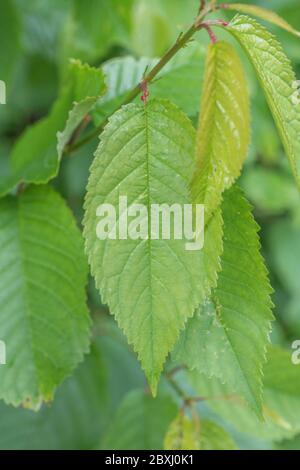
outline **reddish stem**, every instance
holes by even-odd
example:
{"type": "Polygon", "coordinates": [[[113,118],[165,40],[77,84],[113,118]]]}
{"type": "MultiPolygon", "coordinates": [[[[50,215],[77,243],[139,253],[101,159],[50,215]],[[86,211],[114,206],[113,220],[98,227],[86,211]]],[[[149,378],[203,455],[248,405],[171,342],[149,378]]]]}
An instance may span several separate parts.
{"type": "Polygon", "coordinates": [[[146,80],[144,80],[140,83],[140,87],[143,93],[141,97],[141,99],[145,105],[149,96],[148,83],[146,80]]]}
{"type": "Polygon", "coordinates": [[[222,3],[218,5],[217,8],[220,9],[228,9],[229,7],[229,5],[225,3],[222,3]]]}
{"type": "Polygon", "coordinates": [[[200,23],[197,27],[199,29],[204,28],[206,29],[213,44],[214,44],[217,42],[217,38],[214,32],[212,31],[211,26],[225,26],[225,27],[229,25],[229,23],[225,21],[221,20],[208,20],[208,21],[200,23]]]}
{"type": "Polygon", "coordinates": [[[204,25],[213,26],[225,26],[225,27],[229,25],[229,23],[221,19],[217,19],[215,20],[208,20],[200,24],[200,26],[204,25]]]}
{"type": "Polygon", "coordinates": [[[217,42],[217,38],[215,34],[209,25],[205,24],[203,24],[203,26],[207,31],[211,40],[212,44],[215,44],[217,42]]]}

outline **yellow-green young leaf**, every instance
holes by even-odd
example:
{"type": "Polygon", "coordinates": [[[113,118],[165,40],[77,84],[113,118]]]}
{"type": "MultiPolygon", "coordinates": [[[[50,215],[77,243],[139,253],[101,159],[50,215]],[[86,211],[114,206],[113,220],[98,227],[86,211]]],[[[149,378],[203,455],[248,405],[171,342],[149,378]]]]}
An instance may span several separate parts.
{"type": "Polygon", "coordinates": [[[105,92],[104,76],[102,71],[83,64],[78,61],[72,61],[70,65],[68,83],[63,87],[48,116],[42,119],[26,130],[17,141],[12,150],[10,161],[10,174],[0,182],[0,195],[4,195],[21,182],[38,184],[47,182],[57,175],[62,154],[63,148],[81,120],[89,111],[101,94],[105,92]],[[59,136],[59,142],[57,150],[57,131],[64,131],[59,136]],[[67,119],[74,102],[84,101],[76,104],[67,119]]]}
{"type": "Polygon", "coordinates": [[[89,347],[89,319],[86,303],[85,286],[87,278],[87,265],[84,254],[81,235],[69,210],[60,196],[47,186],[30,188],[17,197],[8,196],[0,201],[0,267],[1,275],[0,298],[0,339],[6,344],[6,365],[0,366],[0,398],[11,404],[38,407],[41,402],[51,400],[56,387],[69,375],[83,358],[89,347]]]}
{"type": "Polygon", "coordinates": [[[203,420],[205,421],[201,421],[200,430],[200,450],[236,450],[237,448],[235,443],[229,434],[220,426],[213,422],[208,420],[203,420]]]}
{"type": "Polygon", "coordinates": [[[276,13],[272,11],[256,5],[252,5],[237,3],[231,4],[226,4],[226,9],[234,10],[242,13],[251,15],[256,16],[275,25],[280,27],[289,32],[299,37],[300,37],[300,32],[296,30],[286,21],[282,18],[276,13]]]}
{"type": "Polygon", "coordinates": [[[209,378],[204,374],[200,374],[195,371],[189,373],[190,380],[197,392],[206,397],[212,398],[209,403],[213,410],[217,413],[224,419],[234,425],[238,431],[243,432],[260,439],[273,440],[278,441],[284,439],[292,438],[300,432],[300,393],[299,366],[294,365],[291,360],[291,352],[278,348],[270,347],[268,353],[268,362],[264,365],[263,374],[263,403],[264,421],[258,419],[257,417],[247,406],[243,398],[237,393],[232,393],[232,389],[227,384],[216,378],[209,378]],[[221,395],[224,399],[212,399],[219,398],[221,395]]]}
{"type": "Polygon", "coordinates": [[[281,45],[271,33],[253,19],[249,17],[241,15],[237,15],[226,29],[238,40],[246,52],[255,69],[262,88],[264,92],[275,121],[296,180],[300,188],[300,98],[297,89],[297,81],[289,60],[283,51],[281,45]]]}
{"type": "Polygon", "coordinates": [[[246,156],[249,143],[250,126],[248,90],[244,73],[239,57],[231,45],[224,42],[219,42],[209,46],[206,67],[200,117],[196,143],[196,170],[192,185],[193,201],[205,204],[207,220],[219,205],[221,201],[221,196],[224,190],[230,187],[239,175],[246,156]]]}
{"type": "MultiPolygon", "coordinates": [[[[189,186],[194,170],[194,152],[195,132],[190,122],[178,108],[167,101],[154,99],[145,105],[131,104],[124,107],[112,117],[104,132],[92,166],[85,205],[84,234],[91,268],[103,300],[109,307],[137,353],[154,392],[167,355],[173,347],[188,317],[192,316],[196,307],[203,301],[209,292],[211,282],[215,281],[219,252],[214,247],[221,245],[221,218],[219,217],[207,245],[207,249],[213,258],[207,274],[205,267],[206,258],[202,251],[187,251],[185,237],[176,240],[171,233],[171,240],[151,238],[151,226],[155,220],[150,213],[153,204],[183,205],[190,202],[189,186]],[[142,204],[147,212],[143,219],[146,226],[146,239],[111,239],[101,240],[97,237],[96,229],[100,219],[96,214],[97,208],[104,203],[112,204],[119,212],[119,196],[126,196],[128,207],[135,203],[142,204]]],[[[119,222],[116,228],[119,233],[119,222]]]]}
{"type": "Polygon", "coordinates": [[[214,422],[206,420],[200,421],[197,416],[192,419],[180,413],[170,425],[164,441],[164,450],[236,450],[236,446],[230,435],[221,427],[214,422]]]}
{"type": "Polygon", "coordinates": [[[219,378],[227,383],[232,392],[236,391],[243,396],[256,413],[260,415],[262,388],[262,367],[265,361],[265,353],[268,343],[272,317],[270,295],[271,291],[264,262],[260,252],[259,240],[257,234],[257,225],[253,218],[250,207],[238,188],[234,187],[224,193],[224,201],[222,205],[222,211],[224,222],[224,250],[221,259],[221,270],[219,275],[217,288],[212,292],[212,298],[199,308],[193,318],[189,320],[186,329],[182,334],[174,354],[177,361],[187,364],[190,369],[195,369],[199,372],[219,378]]]}
{"type": "Polygon", "coordinates": [[[199,420],[191,419],[187,416],[180,412],[176,418],[170,425],[164,440],[164,450],[200,450],[200,424],[199,420]]]}

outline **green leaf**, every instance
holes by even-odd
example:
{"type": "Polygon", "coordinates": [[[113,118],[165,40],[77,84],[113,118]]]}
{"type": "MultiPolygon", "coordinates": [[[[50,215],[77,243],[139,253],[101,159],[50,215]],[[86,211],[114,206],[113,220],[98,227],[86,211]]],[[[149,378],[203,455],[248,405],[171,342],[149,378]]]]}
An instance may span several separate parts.
{"type": "Polygon", "coordinates": [[[200,450],[200,423],[197,419],[192,420],[187,416],[180,412],[175,419],[171,422],[164,440],[164,450],[200,450]]]}
{"type": "Polygon", "coordinates": [[[84,113],[88,112],[99,97],[105,91],[104,76],[102,71],[82,64],[78,61],[72,61],[70,65],[70,74],[68,84],[64,86],[59,97],[54,104],[48,116],[42,119],[32,126],[27,129],[17,141],[12,150],[10,165],[10,173],[9,177],[3,180],[0,185],[0,195],[4,195],[21,182],[38,184],[47,182],[56,176],[58,172],[63,146],[76,127],[80,118],[84,113]],[[59,137],[59,152],[57,152],[57,132],[64,129],[67,121],[67,126],[64,132],[59,137]],[[68,120],[69,111],[75,101],[77,102],[85,99],[84,103],[77,104],[71,113],[68,120]],[[86,100],[87,97],[94,98],[86,100]]]}
{"type": "Polygon", "coordinates": [[[138,55],[146,55],[153,57],[164,54],[173,40],[169,21],[164,14],[160,7],[153,2],[147,2],[147,0],[141,0],[136,3],[136,7],[133,19],[132,44],[138,55]]]}
{"type": "Polygon", "coordinates": [[[63,37],[61,52],[61,60],[62,64],[71,57],[92,63],[97,62],[112,46],[117,45],[128,46],[131,27],[131,15],[133,4],[133,0],[89,0],[88,7],[80,0],[71,0],[71,7],[69,17],[66,22],[63,37]],[[101,19],[101,27],[98,26],[101,19]]]}
{"type": "Polygon", "coordinates": [[[160,72],[149,88],[151,96],[169,99],[186,113],[190,116],[196,116],[199,111],[199,106],[204,74],[206,51],[202,46],[195,42],[190,44],[185,48],[180,50],[160,72]],[[187,94],[186,86],[187,82],[189,85],[189,90],[187,94]]]}
{"type": "Polygon", "coordinates": [[[297,87],[296,77],[293,71],[289,60],[284,53],[280,44],[273,35],[253,19],[246,16],[237,15],[231,22],[226,29],[237,39],[247,54],[250,60],[253,65],[267,100],[280,135],[294,175],[298,185],[300,188],[300,178],[299,174],[300,168],[300,116],[300,102],[297,87]]]}
{"type": "Polygon", "coordinates": [[[152,57],[163,55],[180,33],[185,30],[187,25],[193,21],[193,16],[199,7],[199,0],[185,0],[183,3],[182,0],[151,0],[151,3],[147,0],[140,0],[135,3],[132,25],[132,47],[138,56],[145,55],[152,57]]]}
{"type": "Polygon", "coordinates": [[[118,327],[117,323],[112,316],[103,315],[99,315],[97,319],[94,319],[94,324],[93,326],[98,348],[105,359],[107,373],[108,387],[108,392],[110,402],[108,419],[110,421],[120,403],[128,392],[137,388],[144,388],[146,384],[144,375],[134,353],[128,344],[126,338],[118,327]]]}
{"type": "Polygon", "coordinates": [[[221,202],[221,196],[224,190],[230,187],[239,175],[246,156],[249,143],[250,126],[249,107],[249,99],[245,75],[239,58],[232,46],[224,42],[219,42],[209,46],[204,82],[204,86],[196,145],[197,166],[192,186],[193,201],[205,204],[207,221],[221,202]]]}
{"type": "Polygon", "coordinates": [[[95,123],[98,127],[105,122],[107,118],[115,112],[122,104],[128,94],[128,92],[140,82],[146,69],[151,68],[157,63],[157,59],[151,59],[143,57],[138,59],[130,56],[123,57],[110,59],[102,65],[102,69],[105,75],[108,89],[107,92],[96,104],[92,114],[95,123]]]}
{"type": "Polygon", "coordinates": [[[154,393],[167,355],[173,347],[187,319],[209,292],[210,282],[205,273],[202,251],[186,251],[186,240],[158,240],[151,238],[151,204],[185,204],[191,202],[188,188],[194,170],[194,129],[184,114],[172,104],[164,100],[151,100],[146,106],[131,104],[124,107],[111,118],[101,137],[101,142],[92,165],[85,205],[84,232],[90,265],[103,300],[109,307],[138,355],[154,393]],[[127,195],[129,208],[133,203],[143,204],[147,209],[146,229],[148,236],[147,240],[119,239],[97,239],[96,230],[98,223],[96,212],[100,204],[110,203],[119,211],[119,196],[127,195]],[[175,281],[170,273],[176,273],[175,281]]]}
{"type": "Polygon", "coordinates": [[[229,434],[220,426],[213,422],[208,420],[203,420],[205,421],[201,421],[200,428],[200,450],[235,450],[237,449],[236,445],[229,434]]]}
{"type": "Polygon", "coordinates": [[[1,340],[5,342],[7,354],[7,364],[0,367],[0,397],[8,403],[36,408],[43,401],[51,400],[56,387],[71,373],[87,351],[89,346],[89,319],[86,303],[85,288],[87,273],[86,261],[83,252],[83,245],[80,233],[70,212],[61,198],[51,188],[45,187],[31,187],[17,198],[9,196],[0,201],[0,270],[2,274],[0,297],[0,324],[1,340]]]}
{"type": "Polygon", "coordinates": [[[38,412],[12,407],[0,402],[0,411],[2,418],[0,422],[0,449],[26,449],[40,450],[92,449],[99,446],[100,437],[105,433],[117,407],[130,390],[144,386],[144,380],[139,365],[112,318],[105,318],[101,317],[101,321],[95,323],[97,339],[92,345],[90,353],[76,370],[74,374],[59,387],[51,404],[44,404],[38,412]]]}
{"type": "Polygon", "coordinates": [[[70,8],[70,4],[69,0],[64,2],[60,0],[45,0],[41,2],[38,0],[28,0],[25,2],[22,0],[12,0],[20,14],[22,22],[22,51],[28,56],[44,57],[46,61],[56,62],[58,58],[58,54],[61,47],[60,36],[70,8]]]}
{"type": "MultiPolygon", "coordinates": [[[[172,101],[190,116],[194,116],[198,113],[201,88],[204,71],[204,60],[205,54],[203,49],[198,43],[194,43],[178,52],[170,62],[162,69],[157,78],[149,87],[150,95],[152,97],[166,98],[172,101]],[[186,84],[188,80],[189,86],[189,93],[186,93],[186,84]]],[[[151,59],[143,57],[138,59],[128,56],[110,60],[103,64],[102,68],[107,78],[108,90],[107,94],[99,100],[93,112],[93,115],[96,125],[102,124],[106,118],[119,108],[129,91],[134,87],[142,80],[145,70],[151,70],[159,59],[151,59]]]]}
{"type": "Polygon", "coordinates": [[[250,200],[263,215],[279,215],[294,208],[296,209],[299,207],[300,199],[299,192],[291,175],[287,172],[281,170],[264,167],[260,165],[256,165],[249,168],[243,175],[240,182],[250,200]]]}
{"type": "Polygon", "coordinates": [[[256,5],[252,5],[237,3],[227,4],[225,9],[235,10],[241,13],[252,15],[260,18],[282,28],[287,31],[299,37],[300,37],[300,32],[296,30],[286,21],[282,18],[276,13],[270,10],[261,7],[256,5]]]}
{"type": "Polygon", "coordinates": [[[300,435],[297,435],[296,437],[292,439],[284,440],[280,442],[274,444],[274,450],[283,450],[287,451],[292,450],[300,450],[300,435]]]}
{"type": "Polygon", "coordinates": [[[86,65],[82,65],[79,61],[72,61],[72,64],[76,71],[76,80],[74,86],[74,94],[77,100],[82,100],[78,102],[75,102],[72,110],[70,111],[66,126],[63,132],[58,132],[57,137],[58,142],[57,147],[58,157],[59,161],[61,160],[65,146],[67,145],[74,132],[92,109],[99,98],[102,95],[106,92],[106,86],[104,80],[104,76],[105,76],[101,70],[86,65]]]}
{"type": "Polygon", "coordinates": [[[148,395],[142,390],[136,390],[131,392],[126,396],[101,443],[101,448],[107,450],[119,449],[126,450],[159,450],[163,448],[163,440],[169,425],[176,415],[178,411],[177,406],[169,394],[161,394],[155,399],[148,395]]]}
{"type": "Polygon", "coordinates": [[[7,84],[7,102],[8,106],[0,107],[0,131],[7,130],[10,135],[12,130],[15,138],[25,124],[45,114],[56,97],[60,78],[57,68],[58,62],[58,53],[61,48],[60,40],[62,27],[65,23],[66,15],[70,5],[69,1],[53,0],[29,0],[25,2],[21,0],[4,0],[1,4],[0,49],[1,79],[5,79],[4,75],[9,71],[13,72],[7,84]],[[10,22],[4,11],[6,2],[12,4],[17,17],[17,24],[10,22]],[[1,33],[5,34],[3,40],[1,33]],[[4,57],[8,57],[4,63],[4,57]]]}
{"type": "Polygon", "coordinates": [[[12,74],[14,70],[21,51],[20,34],[20,21],[18,12],[12,0],[3,0],[1,3],[0,28],[0,54],[1,72],[0,79],[5,81],[7,88],[7,92],[9,92],[11,83],[10,82],[12,74]]]}
{"type": "Polygon", "coordinates": [[[272,262],[272,265],[280,282],[288,294],[289,298],[299,295],[299,289],[300,267],[299,263],[300,249],[299,225],[288,219],[282,219],[271,225],[273,228],[269,231],[267,240],[272,262]]]}
{"type": "Polygon", "coordinates": [[[80,128],[81,122],[82,124],[86,118],[88,121],[88,114],[91,110],[97,101],[97,97],[90,97],[78,103],[75,103],[72,109],[69,114],[65,129],[61,132],[57,132],[57,150],[59,162],[63,155],[65,149],[70,141],[71,141],[75,131],[80,128]]]}
{"type": "Polygon", "coordinates": [[[281,308],[280,317],[284,326],[285,334],[292,338],[299,339],[300,331],[299,304],[299,288],[300,266],[298,261],[300,256],[299,222],[286,217],[280,219],[271,225],[267,233],[266,241],[270,258],[272,268],[280,286],[284,289],[285,298],[283,304],[278,304],[281,308]]]}
{"type": "Polygon", "coordinates": [[[197,310],[195,315],[188,323],[175,352],[176,361],[187,363],[188,367],[211,376],[215,376],[228,383],[230,389],[241,394],[258,415],[260,414],[262,389],[262,366],[265,361],[265,354],[269,336],[272,317],[270,295],[271,291],[265,266],[260,251],[259,240],[257,234],[258,227],[253,218],[249,205],[238,188],[234,187],[225,192],[222,208],[224,223],[224,250],[221,259],[221,267],[217,287],[212,294],[212,298],[197,310]]]}
{"type": "MultiPolygon", "coordinates": [[[[202,316],[200,323],[197,319],[199,316],[199,306],[193,317],[189,319],[184,330],[181,334],[174,351],[172,353],[172,357],[175,362],[184,362],[191,368],[198,367],[199,369],[203,358],[203,366],[208,373],[209,363],[206,358],[203,354],[206,350],[206,348],[210,348],[210,338],[207,331],[211,330],[210,325],[213,316],[208,316],[207,323],[202,316]],[[203,338],[199,343],[199,337],[203,338]]],[[[209,305],[207,299],[211,293],[211,289],[217,287],[217,281],[218,273],[221,269],[221,257],[223,250],[223,220],[221,210],[218,210],[209,222],[205,229],[205,241],[203,249],[201,253],[202,257],[201,264],[199,262],[199,272],[203,278],[201,282],[207,285],[206,294],[201,297],[205,300],[205,305],[209,305]]],[[[220,330],[216,329],[214,331],[218,337],[220,330]]],[[[215,346],[213,345],[212,353],[215,353],[215,346]]]]}
{"type": "Polygon", "coordinates": [[[64,88],[60,96],[53,106],[48,116],[42,119],[28,128],[15,143],[10,156],[10,178],[2,183],[0,189],[1,196],[5,194],[12,189],[20,182],[40,184],[45,183],[57,175],[59,162],[56,147],[56,134],[58,130],[62,129],[66,122],[69,110],[72,104],[72,90],[69,86],[64,88]]]}
{"type": "Polygon", "coordinates": [[[12,450],[50,450],[91,449],[98,444],[100,435],[106,423],[106,412],[108,404],[106,371],[105,363],[99,348],[93,346],[90,354],[80,366],[72,377],[67,379],[61,387],[57,390],[54,402],[50,405],[43,405],[39,412],[21,408],[16,408],[0,403],[0,410],[2,418],[0,424],[0,449],[12,450]]]}
{"type": "Polygon", "coordinates": [[[273,347],[269,349],[268,360],[264,367],[263,409],[265,421],[261,421],[257,417],[246,405],[242,397],[237,394],[232,393],[232,389],[226,384],[215,378],[208,378],[205,374],[200,374],[194,371],[189,373],[192,382],[197,391],[203,396],[207,397],[210,405],[218,414],[236,427],[238,431],[242,432],[261,439],[276,440],[281,440],[285,438],[292,438],[300,432],[300,394],[299,367],[292,364],[290,352],[277,348],[273,347]]]}

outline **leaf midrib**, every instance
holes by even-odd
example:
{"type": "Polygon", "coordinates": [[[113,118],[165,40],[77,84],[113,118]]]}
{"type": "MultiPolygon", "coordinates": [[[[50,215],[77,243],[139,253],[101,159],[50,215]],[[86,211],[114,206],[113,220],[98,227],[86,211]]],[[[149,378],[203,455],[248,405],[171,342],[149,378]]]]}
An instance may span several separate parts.
{"type": "Polygon", "coordinates": [[[151,346],[152,378],[153,381],[154,377],[153,366],[154,362],[154,356],[153,333],[154,330],[153,325],[153,319],[152,310],[153,306],[152,281],[152,258],[151,235],[151,200],[150,177],[150,166],[149,159],[150,153],[148,121],[147,108],[147,104],[146,102],[144,111],[145,125],[146,151],[146,167],[147,195],[147,199],[148,221],[148,239],[147,243],[149,258],[149,278],[150,300],[150,307],[151,313],[150,317],[151,325],[151,346]]]}

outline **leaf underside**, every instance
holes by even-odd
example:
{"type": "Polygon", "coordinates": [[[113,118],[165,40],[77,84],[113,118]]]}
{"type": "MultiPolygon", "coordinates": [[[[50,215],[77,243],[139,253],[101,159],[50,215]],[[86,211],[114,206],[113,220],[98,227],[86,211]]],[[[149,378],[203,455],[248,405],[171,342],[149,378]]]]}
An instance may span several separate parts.
{"type": "MultiPolygon", "coordinates": [[[[194,147],[195,133],[189,121],[179,109],[166,100],[151,100],[146,106],[133,104],[124,107],[112,117],[104,132],[92,166],[85,205],[84,232],[90,265],[103,299],[108,305],[137,353],[154,392],[167,355],[173,347],[188,317],[192,315],[197,305],[203,301],[209,291],[211,279],[205,273],[204,265],[205,261],[202,251],[186,251],[185,246],[186,240],[152,240],[150,230],[152,204],[181,204],[190,203],[189,185],[194,171],[194,147]],[[119,195],[127,195],[129,207],[132,203],[140,203],[148,208],[148,240],[99,240],[96,235],[97,218],[96,209],[100,204],[109,203],[118,208],[119,195]]],[[[207,244],[212,251],[213,240],[207,244]]]]}
{"type": "Polygon", "coordinates": [[[264,387],[263,402],[264,421],[260,420],[246,405],[242,397],[237,393],[232,393],[232,390],[227,383],[223,383],[218,379],[213,377],[209,379],[205,374],[200,374],[195,371],[189,373],[191,381],[197,391],[207,397],[211,398],[210,403],[214,411],[218,413],[221,417],[234,425],[238,431],[248,434],[257,438],[278,441],[287,438],[292,438],[300,432],[300,391],[299,372],[298,367],[292,364],[290,352],[276,347],[270,347],[268,353],[268,361],[264,366],[263,383],[264,387]],[[222,397],[224,399],[212,399],[222,397]]]}
{"type": "Polygon", "coordinates": [[[175,352],[175,357],[177,361],[186,363],[189,367],[207,375],[217,377],[228,384],[231,389],[241,394],[259,416],[261,408],[262,382],[262,368],[265,361],[266,348],[268,343],[272,317],[270,295],[271,291],[264,262],[260,254],[259,240],[257,234],[257,225],[253,218],[249,205],[238,188],[234,187],[225,192],[222,208],[224,223],[224,247],[217,287],[212,293],[211,299],[199,308],[193,318],[189,320],[187,327],[183,333],[175,352]]]}
{"type": "Polygon", "coordinates": [[[300,186],[300,99],[297,87],[296,77],[289,60],[283,51],[281,45],[271,33],[253,19],[242,15],[237,15],[226,28],[238,41],[246,52],[255,70],[262,88],[264,92],[272,114],[280,135],[294,175],[299,188],[300,186]]]}
{"type": "Polygon", "coordinates": [[[266,9],[256,5],[250,5],[238,3],[234,3],[229,5],[228,3],[227,8],[231,10],[235,10],[245,14],[256,16],[275,25],[280,27],[285,30],[299,37],[300,37],[300,32],[296,30],[286,21],[282,18],[276,13],[271,10],[266,9]]]}
{"type": "Polygon", "coordinates": [[[6,364],[0,367],[0,397],[8,403],[15,405],[21,404],[33,408],[38,406],[43,401],[51,401],[55,389],[82,359],[89,346],[89,319],[86,303],[85,287],[87,275],[87,265],[84,257],[82,239],[71,214],[64,202],[53,190],[46,187],[32,187],[16,198],[9,196],[0,201],[0,270],[2,274],[2,280],[0,292],[0,324],[1,340],[5,342],[7,359],[6,364]]]}

